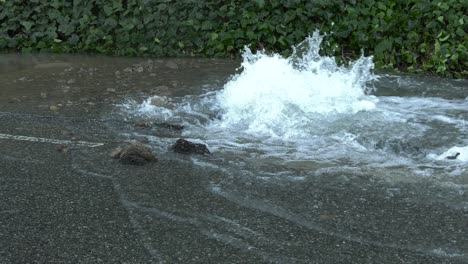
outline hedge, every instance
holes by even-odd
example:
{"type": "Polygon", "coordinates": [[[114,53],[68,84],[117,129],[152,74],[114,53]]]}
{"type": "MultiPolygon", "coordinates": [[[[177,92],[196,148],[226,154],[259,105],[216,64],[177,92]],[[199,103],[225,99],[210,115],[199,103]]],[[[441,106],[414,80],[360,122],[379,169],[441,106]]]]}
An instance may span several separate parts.
{"type": "Polygon", "coordinates": [[[25,52],[37,51],[62,53],[85,52],[124,56],[186,56],[237,57],[246,44],[253,48],[279,52],[285,55],[291,52],[291,46],[300,42],[308,35],[317,29],[327,34],[322,50],[324,54],[336,56],[338,60],[345,61],[360,55],[363,50],[366,55],[373,55],[377,67],[427,73],[466,79],[468,75],[467,41],[468,13],[466,0],[382,0],[254,0],[244,1],[206,0],[47,0],[0,0],[0,50],[5,52],[14,50],[25,52]]]}

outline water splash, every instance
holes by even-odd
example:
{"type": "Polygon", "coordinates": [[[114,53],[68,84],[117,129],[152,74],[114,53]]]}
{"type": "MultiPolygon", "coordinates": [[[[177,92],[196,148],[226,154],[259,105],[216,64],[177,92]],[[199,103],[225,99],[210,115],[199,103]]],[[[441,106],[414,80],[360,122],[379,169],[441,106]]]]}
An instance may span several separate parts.
{"type": "Polygon", "coordinates": [[[378,100],[373,96],[366,95],[366,84],[376,77],[370,72],[373,68],[372,57],[362,57],[348,67],[338,66],[332,57],[320,56],[319,51],[323,37],[317,32],[295,47],[293,55],[285,59],[277,54],[269,55],[264,52],[252,53],[250,49],[246,48],[242,65],[243,71],[226,84],[217,97],[218,105],[222,113],[221,127],[240,129],[252,134],[263,134],[278,137],[290,138],[308,134],[304,129],[314,125],[318,118],[337,114],[346,115],[352,115],[362,111],[373,110],[378,100]]]}
{"type": "MultiPolygon", "coordinates": [[[[426,169],[450,171],[451,175],[462,175],[466,172],[459,161],[465,162],[464,150],[454,159],[448,159],[442,153],[454,145],[466,146],[468,142],[462,135],[466,135],[466,100],[419,96],[374,96],[380,92],[370,89],[370,82],[374,80],[377,88],[386,77],[377,78],[372,72],[374,66],[371,57],[362,57],[347,67],[337,65],[333,58],[319,55],[322,38],[317,32],[295,47],[292,57],[284,58],[279,55],[262,52],[253,53],[250,49],[246,49],[241,73],[235,75],[224,86],[214,85],[207,87],[204,93],[197,92],[180,97],[153,96],[142,103],[130,102],[124,105],[127,110],[140,117],[149,118],[154,122],[180,124],[184,126],[181,136],[198,140],[208,145],[212,151],[226,156],[249,160],[256,164],[260,160],[277,159],[290,164],[294,168],[302,168],[302,161],[313,161],[312,166],[332,166],[336,163],[338,167],[359,165],[372,168],[391,167],[400,167],[405,178],[409,171],[414,170],[418,175],[427,173],[426,169]]],[[[404,87],[411,89],[420,84],[414,82],[404,87]]],[[[396,176],[392,169],[389,173],[396,176]]]]}

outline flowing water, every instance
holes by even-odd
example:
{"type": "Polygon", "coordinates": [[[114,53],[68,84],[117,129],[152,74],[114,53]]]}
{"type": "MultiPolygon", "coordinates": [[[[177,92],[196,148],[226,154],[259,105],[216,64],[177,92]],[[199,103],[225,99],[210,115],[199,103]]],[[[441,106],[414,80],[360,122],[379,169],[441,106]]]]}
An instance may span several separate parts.
{"type": "MultiPolygon", "coordinates": [[[[374,220],[362,216],[373,213],[363,211],[351,203],[325,209],[316,200],[322,189],[332,188],[336,196],[354,196],[361,192],[360,203],[376,203],[399,196],[408,203],[438,204],[463,210],[465,214],[457,232],[467,232],[466,222],[468,174],[468,89],[466,80],[452,81],[430,78],[373,73],[372,58],[362,57],[348,67],[337,66],[333,59],[319,55],[320,36],[315,34],[297,47],[294,54],[289,58],[246,50],[240,69],[223,84],[207,83],[191,92],[177,97],[155,95],[143,100],[127,101],[121,104],[122,113],[129,119],[141,118],[158,123],[180,124],[186,127],[179,136],[197,142],[206,144],[212,152],[212,157],[191,157],[193,165],[222,174],[224,178],[210,182],[209,191],[243,206],[260,210],[301,225],[358,241],[448,256],[467,256],[467,240],[459,238],[457,246],[446,244],[438,245],[435,233],[415,234],[419,232],[392,222],[393,212],[377,213],[380,223],[361,223],[374,220]],[[323,214],[331,214],[330,218],[358,225],[357,231],[312,221],[323,214]],[[401,243],[401,234],[413,233],[417,238],[401,243]],[[370,228],[383,229],[387,225],[394,227],[375,236],[370,228]]],[[[163,153],[175,138],[170,134],[166,136],[147,136],[151,144],[163,153]]],[[[415,209],[406,221],[413,222],[419,212],[415,209]]],[[[433,216],[423,214],[422,219],[434,217],[440,219],[441,215],[433,216]]],[[[441,222],[429,225],[435,229],[441,222]]]]}
{"type": "MultiPolygon", "coordinates": [[[[65,97],[63,112],[72,116],[78,109],[94,107],[83,96],[101,99],[89,118],[96,118],[113,134],[109,138],[125,140],[137,139],[148,143],[160,157],[159,167],[139,168],[136,172],[127,167],[108,164],[103,169],[91,150],[82,150],[74,160],[74,169],[111,177],[122,203],[129,211],[133,225],[145,242],[146,248],[156,260],[169,260],[177,254],[179,261],[195,260],[194,255],[205,261],[241,262],[247,259],[281,263],[306,262],[334,262],[341,260],[350,263],[384,262],[393,263],[397,257],[403,261],[461,263],[468,258],[468,81],[373,72],[372,57],[361,57],[348,67],[338,66],[333,59],[319,55],[321,36],[315,34],[296,47],[294,54],[288,58],[246,49],[241,66],[235,61],[200,60],[160,60],[130,61],[125,59],[81,57],[81,67],[76,66],[77,58],[66,58],[67,63],[55,78],[57,90],[49,92],[49,101],[65,97]],[[185,156],[172,153],[168,148],[180,137],[209,146],[210,156],[185,156]],[[146,128],[133,127],[135,121],[157,124],[146,128]],[[182,130],[173,130],[169,125],[183,126],[182,130]],[[143,177],[149,171],[157,175],[143,177]]],[[[29,75],[22,72],[11,77],[12,83],[28,81],[29,75]]]]}
{"type": "MultiPolygon", "coordinates": [[[[268,55],[262,52],[254,54],[247,48],[239,73],[233,75],[227,83],[220,85],[207,84],[197,92],[175,97],[153,95],[142,102],[130,101],[121,104],[122,111],[133,117],[143,117],[154,122],[185,125],[182,137],[207,144],[221,162],[213,161],[211,165],[223,168],[230,166],[234,169],[244,169],[261,177],[292,178],[299,173],[311,176],[323,171],[346,172],[353,171],[377,174],[386,179],[417,181],[433,177],[443,180],[463,184],[467,183],[468,141],[468,89],[465,81],[459,81],[430,83],[431,79],[423,81],[409,77],[384,74],[378,75],[372,73],[373,65],[371,57],[362,57],[348,67],[337,66],[333,59],[318,54],[321,38],[317,33],[300,44],[293,55],[286,59],[276,55],[268,55]],[[227,165],[224,160],[236,161],[227,165]]],[[[168,144],[167,138],[154,138],[154,144],[163,147],[168,144]]]]}

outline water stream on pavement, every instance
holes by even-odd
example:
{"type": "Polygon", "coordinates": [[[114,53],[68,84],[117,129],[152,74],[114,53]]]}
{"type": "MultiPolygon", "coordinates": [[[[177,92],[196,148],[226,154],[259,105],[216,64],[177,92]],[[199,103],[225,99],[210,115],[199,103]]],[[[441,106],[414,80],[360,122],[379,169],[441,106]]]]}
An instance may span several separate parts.
{"type": "MultiPolygon", "coordinates": [[[[426,82],[402,76],[372,74],[372,57],[362,57],[347,68],[336,65],[332,58],[319,56],[321,37],[317,33],[300,44],[293,55],[286,59],[276,55],[268,55],[262,52],[254,54],[249,50],[245,51],[241,70],[223,85],[206,84],[201,92],[174,97],[154,95],[141,102],[131,100],[122,104],[123,111],[135,117],[142,117],[154,122],[184,125],[182,137],[206,144],[221,162],[213,161],[210,166],[226,167],[226,161],[237,170],[244,169],[260,177],[289,178],[296,180],[322,172],[347,173],[351,171],[373,173],[389,180],[396,178],[407,181],[416,181],[434,177],[460,184],[468,183],[466,167],[468,160],[468,92],[465,81],[452,81],[454,85],[426,82]],[[418,95],[421,86],[426,88],[418,95]],[[299,171],[302,176],[296,178],[299,171]]],[[[173,139],[156,137],[152,143],[163,148],[173,139]]]]}

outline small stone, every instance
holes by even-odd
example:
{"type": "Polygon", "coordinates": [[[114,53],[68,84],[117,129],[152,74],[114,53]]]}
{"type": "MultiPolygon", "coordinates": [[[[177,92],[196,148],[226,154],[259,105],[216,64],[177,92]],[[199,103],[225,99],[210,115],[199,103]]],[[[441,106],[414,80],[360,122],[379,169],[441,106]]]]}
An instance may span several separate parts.
{"type": "Polygon", "coordinates": [[[68,151],[68,146],[63,144],[58,144],[60,145],[56,145],[56,149],[58,152],[67,153],[68,151]]]}
{"type": "Polygon", "coordinates": [[[113,88],[107,88],[106,91],[111,93],[115,93],[117,91],[113,88]]]}
{"type": "Polygon", "coordinates": [[[153,125],[153,123],[149,121],[146,121],[142,120],[144,121],[139,121],[135,122],[134,126],[140,128],[151,128],[153,125]]]}
{"type": "Polygon", "coordinates": [[[171,148],[174,152],[187,155],[190,154],[202,154],[200,155],[210,154],[210,152],[207,147],[207,146],[203,144],[195,143],[188,141],[184,139],[178,139],[174,145],[171,148]]]}
{"type": "Polygon", "coordinates": [[[47,93],[45,92],[41,92],[40,94],[41,98],[46,99],[47,97],[47,93]]]}
{"type": "Polygon", "coordinates": [[[119,147],[111,152],[111,157],[118,159],[121,163],[125,164],[136,165],[143,165],[149,162],[157,161],[156,156],[152,152],[150,147],[146,145],[139,142],[135,142],[125,147],[119,147]]]}

